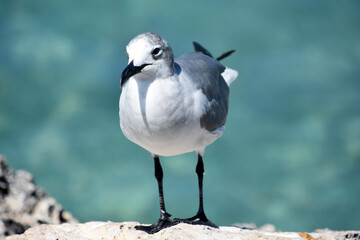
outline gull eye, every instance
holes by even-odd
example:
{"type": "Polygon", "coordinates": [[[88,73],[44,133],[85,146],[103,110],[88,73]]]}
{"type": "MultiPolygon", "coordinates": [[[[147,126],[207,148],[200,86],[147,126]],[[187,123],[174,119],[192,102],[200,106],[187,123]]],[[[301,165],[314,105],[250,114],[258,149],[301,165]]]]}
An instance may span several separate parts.
{"type": "Polygon", "coordinates": [[[162,54],[163,50],[159,47],[155,47],[152,51],[151,53],[154,57],[158,57],[162,54]]]}

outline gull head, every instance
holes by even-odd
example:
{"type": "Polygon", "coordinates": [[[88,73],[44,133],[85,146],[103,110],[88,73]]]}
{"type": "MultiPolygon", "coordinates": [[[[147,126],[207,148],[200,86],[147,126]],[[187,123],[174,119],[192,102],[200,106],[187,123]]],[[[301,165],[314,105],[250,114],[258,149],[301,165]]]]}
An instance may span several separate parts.
{"type": "Polygon", "coordinates": [[[128,65],[124,70],[121,77],[120,86],[122,87],[126,82],[130,78],[134,76],[139,79],[146,80],[160,78],[164,78],[168,77],[172,75],[174,71],[174,59],[171,47],[169,45],[162,37],[156,34],[152,33],[144,33],[137,36],[130,41],[126,48],[127,53],[128,57],[128,65]]]}

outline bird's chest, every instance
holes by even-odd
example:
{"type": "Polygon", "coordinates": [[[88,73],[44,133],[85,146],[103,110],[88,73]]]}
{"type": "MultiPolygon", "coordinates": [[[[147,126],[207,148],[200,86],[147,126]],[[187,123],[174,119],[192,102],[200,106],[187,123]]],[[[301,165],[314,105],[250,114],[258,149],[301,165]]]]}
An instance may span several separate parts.
{"type": "Polygon", "coordinates": [[[148,83],[132,80],[124,88],[120,98],[120,122],[122,130],[127,137],[134,138],[142,138],[146,137],[159,138],[174,134],[183,127],[183,123],[187,121],[187,115],[184,106],[184,100],[182,97],[182,90],[178,82],[169,80],[158,80],[148,83]]]}

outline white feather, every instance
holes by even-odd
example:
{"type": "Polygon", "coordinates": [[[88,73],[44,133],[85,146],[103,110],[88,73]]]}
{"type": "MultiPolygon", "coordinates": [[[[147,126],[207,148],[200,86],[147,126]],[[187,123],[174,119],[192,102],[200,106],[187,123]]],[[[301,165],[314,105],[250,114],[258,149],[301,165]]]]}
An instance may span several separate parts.
{"type": "Polygon", "coordinates": [[[229,87],[231,83],[238,77],[238,73],[237,71],[226,67],[225,71],[221,74],[224,79],[226,82],[229,87]]]}

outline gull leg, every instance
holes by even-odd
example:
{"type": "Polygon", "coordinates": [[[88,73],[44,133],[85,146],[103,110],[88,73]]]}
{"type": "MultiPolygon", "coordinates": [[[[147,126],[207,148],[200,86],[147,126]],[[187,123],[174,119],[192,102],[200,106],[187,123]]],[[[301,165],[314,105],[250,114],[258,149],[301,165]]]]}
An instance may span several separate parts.
{"type": "Polygon", "coordinates": [[[155,233],[163,229],[174,225],[178,223],[173,222],[170,218],[171,215],[168,213],[166,211],[163,192],[163,171],[160,163],[159,156],[155,155],[154,157],[155,177],[157,180],[159,193],[160,209],[160,216],[159,220],[155,223],[149,226],[140,225],[135,227],[137,230],[141,230],[151,234],[155,233]]]}
{"type": "Polygon", "coordinates": [[[199,207],[198,211],[196,215],[190,218],[184,219],[177,219],[179,218],[174,219],[174,222],[179,223],[181,222],[190,224],[205,225],[216,228],[219,228],[207,218],[204,211],[203,196],[203,186],[204,166],[202,158],[202,157],[199,153],[198,155],[198,160],[196,168],[196,172],[198,177],[199,195],[199,207]]]}

